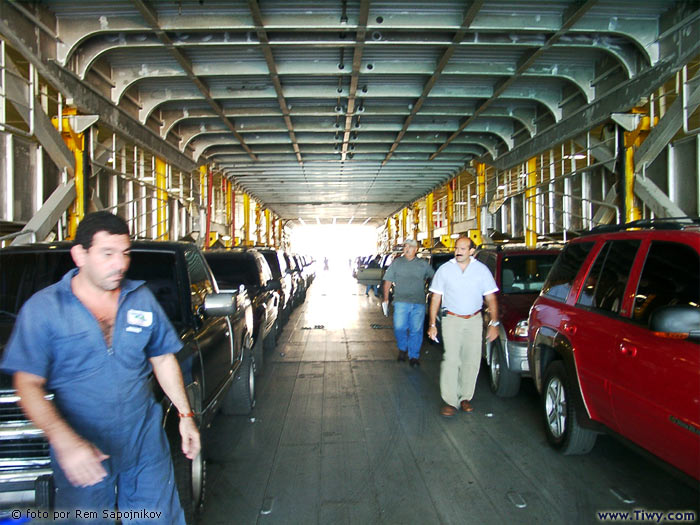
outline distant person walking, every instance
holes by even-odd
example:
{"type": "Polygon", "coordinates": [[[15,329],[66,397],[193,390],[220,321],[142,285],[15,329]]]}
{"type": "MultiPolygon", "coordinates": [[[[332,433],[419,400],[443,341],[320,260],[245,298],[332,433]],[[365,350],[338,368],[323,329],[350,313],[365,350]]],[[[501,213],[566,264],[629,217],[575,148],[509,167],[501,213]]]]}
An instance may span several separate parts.
{"type": "Polygon", "coordinates": [[[408,357],[410,365],[414,367],[419,366],[420,350],[422,342],[426,307],[425,302],[425,281],[434,276],[434,271],[427,260],[417,258],[418,244],[415,239],[409,239],[404,242],[402,256],[394,260],[385,273],[383,287],[383,308],[387,311],[390,287],[394,283],[394,311],[393,318],[394,332],[399,352],[397,361],[405,361],[408,357]]]}
{"type": "MultiPolygon", "coordinates": [[[[379,286],[381,286],[381,279],[378,284],[368,284],[366,287],[365,295],[368,296],[369,292],[373,290],[375,296],[379,298],[379,286]]],[[[381,256],[377,255],[368,263],[367,268],[376,268],[374,269],[380,268],[380,264],[381,256]]]]}
{"type": "Polygon", "coordinates": [[[482,263],[474,259],[475,245],[469,237],[461,237],[456,241],[455,257],[440,267],[434,277],[430,287],[432,295],[429,313],[429,323],[428,336],[435,341],[437,337],[436,318],[441,305],[446,309],[446,314],[442,319],[442,334],[444,346],[444,354],[441,366],[440,381],[441,396],[446,404],[440,410],[441,415],[448,417],[455,415],[459,406],[465,413],[473,410],[471,402],[474,392],[481,359],[482,337],[482,318],[480,314],[483,302],[486,301],[491,318],[487,335],[488,340],[492,341],[498,337],[498,306],[496,298],[497,286],[488,268],[482,263]]]}

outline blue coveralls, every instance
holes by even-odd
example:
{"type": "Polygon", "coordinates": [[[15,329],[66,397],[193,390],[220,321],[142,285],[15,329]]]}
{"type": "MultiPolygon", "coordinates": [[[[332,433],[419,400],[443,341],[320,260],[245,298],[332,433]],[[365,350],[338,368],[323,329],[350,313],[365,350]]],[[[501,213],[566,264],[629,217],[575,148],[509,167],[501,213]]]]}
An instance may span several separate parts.
{"type": "Polygon", "coordinates": [[[0,366],[8,373],[23,371],[45,378],[47,391],[55,393],[54,403],[67,422],[80,435],[110,457],[102,463],[108,476],[96,485],[84,488],[74,487],[67,481],[51,450],[56,489],[56,508],[71,512],[67,521],[73,523],[98,522],[115,509],[115,486],[119,512],[134,511],[133,517],[145,516],[147,520],[129,519],[127,523],[172,524],[185,523],[177,492],[167,439],[162,428],[162,408],[155,400],[147,378],[152,370],[148,358],[178,351],[183,344],[154,297],[142,281],[123,280],[113,332],[112,348],[108,348],[97,321],[71,291],[71,281],[78,269],[72,269],[59,282],[33,295],[22,307],[0,366]],[[97,511],[97,520],[83,520],[85,513],[75,514],[79,511],[97,511]],[[159,519],[152,520],[147,512],[161,512],[159,519]]]}

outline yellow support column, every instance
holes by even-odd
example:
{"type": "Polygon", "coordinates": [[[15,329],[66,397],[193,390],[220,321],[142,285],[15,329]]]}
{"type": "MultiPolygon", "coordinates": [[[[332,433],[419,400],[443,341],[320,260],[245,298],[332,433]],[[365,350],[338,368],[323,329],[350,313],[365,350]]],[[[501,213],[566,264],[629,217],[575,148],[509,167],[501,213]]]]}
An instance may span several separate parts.
{"type": "MultiPolygon", "coordinates": [[[[74,238],[77,226],[84,217],[86,212],[85,207],[85,190],[86,184],[83,159],[85,146],[84,133],[75,133],[71,127],[68,116],[77,115],[77,108],[64,108],[62,115],[61,129],[64,142],[74,155],[75,161],[75,172],[74,177],[75,183],[76,197],[69,210],[68,217],[68,224],[67,239],[74,238]]],[[[52,122],[57,130],[59,127],[58,117],[53,117],[52,122]]]]}
{"type": "Polygon", "coordinates": [[[476,220],[477,228],[468,231],[468,235],[477,246],[482,245],[483,243],[482,230],[482,211],[485,207],[486,195],[486,184],[485,163],[473,162],[476,169],[477,195],[477,201],[476,220]]]}
{"type": "Polygon", "coordinates": [[[229,240],[225,241],[225,245],[228,249],[233,246],[235,241],[235,223],[233,219],[234,207],[233,201],[234,195],[230,180],[226,180],[225,185],[225,201],[226,219],[226,223],[230,228],[229,240]]]}
{"type": "Polygon", "coordinates": [[[157,157],[155,158],[155,176],[157,207],[156,211],[157,221],[157,239],[162,240],[168,240],[167,225],[167,203],[166,180],[166,165],[165,161],[157,157]]]}
{"type": "Polygon", "coordinates": [[[245,192],[243,195],[244,223],[243,232],[243,238],[241,244],[243,246],[249,246],[250,228],[250,198],[245,192]]]}
{"type": "Polygon", "coordinates": [[[408,208],[404,208],[402,211],[402,239],[405,241],[407,238],[408,228],[407,224],[408,216],[408,208]]]}
{"type": "Polygon", "coordinates": [[[261,215],[261,207],[259,202],[256,202],[255,211],[256,236],[256,245],[262,244],[262,229],[261,224],[262,226],[261,215]]]}
{"type": "Polygon", "coordinates": [[[536,231],[537,221],[536,191],[537,177],[537,159],[534,157],[527,160],[527,174],[526,179],[527,181],[525,193],[525,204],[527,219],[525,227],[525,240],[527,248],[535,248],[537,241],[537,235],[536,231]]]}
{"type": "Polygon", "coordinates": [[[412,203],[413,219],[413,240],[417,240],[419,229],[420,220],[419,219],[419,207],[417,203],[412,203]]]}
{"type": "MultiPolygon", "coordinates": [[[[625,160],[624,177],[624,198],[625,222],[629,222],[637,220],[641,218],[641,210],[636,204],[634,193],[634,180],[635,176],[634,153],[648,135],[651,128],[651,119],[647,114],[640,118],[637,128],[633,131],[624,133],[625,160]]],[[[631,112],[637,114],[643,113],[645,110],[641,108],[633,108],[631,112]]]]}
{"type": "Polygon", "coordinates": [[[427,229],[427,237],[423,244],[427,248],[432,248],[434,242],[433,238],[434,234],[434,218],[433,214],[434,200],[434,195],[431,191],[426,197],[426,207],[427,229]]]}
{"type": "Polygon", "coordinates": [[[266,246],[270,246],[271,244],[271,213],[269,209],[265,209],[264,211],[265,215],[266,233],[266,246]]]}
{"type": "Polygon", "coordinates": [[[453,249],[455,244],[455,239],[451,238],[454,231],[454,186],[456,179],[449,181],[446,187],[447,191],[446,216],[447,235],[441,236],[441,241],[443,245],[450,249],[453,249]]]}
{"type": "Polygon", "coordinates": [[[398,245],[399,233],[400,228],[399,227],[399,215],[395,213],[394,220],[394,245],[398,245]]]}

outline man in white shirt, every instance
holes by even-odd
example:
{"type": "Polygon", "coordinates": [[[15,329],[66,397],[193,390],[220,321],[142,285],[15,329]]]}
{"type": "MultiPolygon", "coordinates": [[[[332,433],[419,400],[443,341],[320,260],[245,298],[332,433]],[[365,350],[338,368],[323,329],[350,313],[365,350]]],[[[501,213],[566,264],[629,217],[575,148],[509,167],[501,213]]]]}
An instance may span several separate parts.
{"type": "Polygon", "coordinates": [[[480,314],[483,302],[487,304],[491,318],[487,333],[488,340],[493,341],[498,335],[498,306],[496,298],[497,286],[491,273],[485,265],[473,258],[476,246],[469,237],[460,237],[455,244],[455,257],[440,267],[433,278],[430,288],[432,295],[429,314],[430,325],[427,336],[436,341],[437,335],[436,318],[442,302],[447,314],[442,319],[442,333],[444,345],[444,354],[441,366],[440,381],[441,396],[445,403],[440,412],[442,416],[450,417],[456,414],[458,407],[467,413],[473,410],[470,402],[473,396],[480,365],[482,344],[482,318],[480,314]]]}

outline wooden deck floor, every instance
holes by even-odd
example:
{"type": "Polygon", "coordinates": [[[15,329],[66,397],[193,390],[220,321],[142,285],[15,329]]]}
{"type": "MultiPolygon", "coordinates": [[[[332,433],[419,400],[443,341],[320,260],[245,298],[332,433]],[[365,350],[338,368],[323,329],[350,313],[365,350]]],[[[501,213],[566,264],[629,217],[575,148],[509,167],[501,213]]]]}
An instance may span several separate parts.
{"type": "Polygon", "coordinates": [[[503,401],[490,392],[483,367],[474,399],[475,412],[446,419],[439,416],[440,401],[438,382],[441,349],[424,342],[420,369],[397,362],[390,319],[383,318],[377,298],[369,297],[348,275],[321,272],[309,291],[307,301],[294,312],[274,352],[266,354],[265,373],[257,382],[257,404],[250,418],[218,416],[204,438],[210,454],[207,466],[207,497],[201,524],[303,523],[310,524],[433,523],[457,524],[546,523],[599,523],[596,512],[609,510],[698,511],[700,493],[609,436],[601,436],[592,452],[585,456],[561,456],[547,445],[539,417],[537,392],[528,380],[517,397],[503,401]]]}

